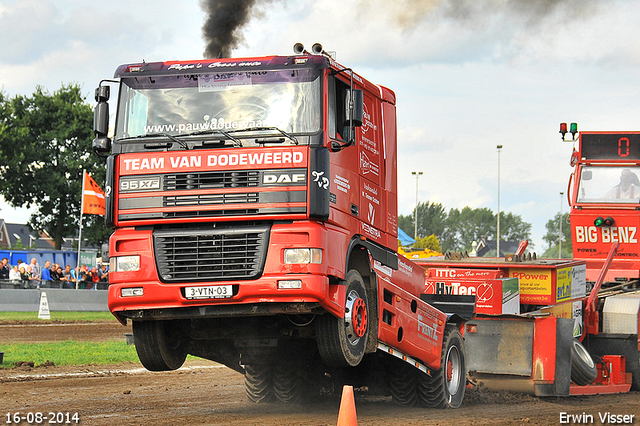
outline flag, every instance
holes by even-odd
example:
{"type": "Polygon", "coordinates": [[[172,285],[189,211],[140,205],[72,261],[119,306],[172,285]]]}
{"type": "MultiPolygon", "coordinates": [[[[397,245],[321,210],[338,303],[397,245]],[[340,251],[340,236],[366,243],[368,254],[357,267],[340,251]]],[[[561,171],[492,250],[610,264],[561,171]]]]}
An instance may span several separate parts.
{"type": "Polygon", "coordinates": [[[88,173],[84,171],[83,197],[82,204],[82,214],[92,214],[105,215],[105,193],[88,173]]]}

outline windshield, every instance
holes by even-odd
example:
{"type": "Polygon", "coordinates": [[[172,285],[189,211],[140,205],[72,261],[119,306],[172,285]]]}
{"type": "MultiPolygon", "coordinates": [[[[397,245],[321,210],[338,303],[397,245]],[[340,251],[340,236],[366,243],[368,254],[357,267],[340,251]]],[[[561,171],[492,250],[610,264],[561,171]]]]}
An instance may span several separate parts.
{"type": "Polygon", "coordinates": [[[637,204],[640,200],[640,183],[638,176],[640,173],[640,167],[619,166],[615,167],[609,166],[587,166],[582,168],[581,174],[579,182],[577,203],[622,203],[637,204]]]}
{"type": "Polygon", "coordinates": [[[239,130],[249,128],[275,128],[291,134],[306,134],[319,132],[322,102],[319,73],[315,70],[279,70],[273,71],[234,72],[122,79],[117,117],[115,140],[161,133],[178,136],[198,132],[239,130]]]}

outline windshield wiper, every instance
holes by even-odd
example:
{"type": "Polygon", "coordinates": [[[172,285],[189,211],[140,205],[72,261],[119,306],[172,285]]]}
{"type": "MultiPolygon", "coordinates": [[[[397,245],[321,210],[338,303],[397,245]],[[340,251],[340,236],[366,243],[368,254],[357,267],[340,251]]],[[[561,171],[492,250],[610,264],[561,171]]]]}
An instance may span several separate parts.
{"type": "Polygon", "coordinates": [[[241,132],[264,131],[274,131],[278,132],[290,140],[296,145],[300,144],[299,143],[296,137],[276,127],[250,127],[246,128],[240,129],[235,129],[229,132],[235,132],[233,133],[241,132]]]}
{"type": "Polygon", "coordinates": [[[189,135],[187,136],[207,135],[214,134],[220,134],[224,136],[228,139],[232,141],[234,146],[237,147],[243,147],[241,140],[229,134],[229,132],[221,130],[201,130],[203,131],[198,131],[187,134],[189,135]]]}
{"type": "MultiPolygon", "coordinates": [[[[181,140],[175,136],[167,133],[150,133],[148,134],[140,135],[133,137],[121,138],[117,140],[122,141],[136,139],[140,139],[154,137],[164,137],[169,139],[172,141],[176,142],[180,145],[186,150],[190,149],[187,143],[181,140]]],[[[157,144],[144,144],[145,148],[151,149],[160,148],[170,148],[172,144],[168,143],[164,144],[159,143],[157,144]]]]}

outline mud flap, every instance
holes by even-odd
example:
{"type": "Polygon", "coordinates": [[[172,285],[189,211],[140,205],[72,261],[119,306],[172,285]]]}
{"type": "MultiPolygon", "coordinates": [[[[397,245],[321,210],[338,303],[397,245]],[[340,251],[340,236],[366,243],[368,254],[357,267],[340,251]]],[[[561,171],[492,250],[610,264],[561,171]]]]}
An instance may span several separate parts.
{"type": "MultiPolygon", "coordinates": [[[[571,350],[573,342],[573,319],[557,318],[556,331],[555,335],[556,337],[555,354],[542,350],[533,352],[540,357],[536,360],[540,368],[548,368],[552,366],[547,363],[545,366],[546,357],[554,356],[555,360],[555,369],[554,380],[550,381],[543,372],[540,372],[543,377],[543,380],[535,380],[535,396],[569,396],[570,392],[571,378],[571,350]]],[[[539,344],[544,345],[544,337],[539,344]]]]}

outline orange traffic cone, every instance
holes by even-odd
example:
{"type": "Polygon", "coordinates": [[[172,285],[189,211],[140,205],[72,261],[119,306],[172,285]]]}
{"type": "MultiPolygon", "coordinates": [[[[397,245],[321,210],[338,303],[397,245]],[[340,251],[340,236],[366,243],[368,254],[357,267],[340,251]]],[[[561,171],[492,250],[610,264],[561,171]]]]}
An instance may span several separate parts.
{"type": "Polygon", "coordinates": [[[357,426],[358,423],[357,420],[354,396],[353,387],[348,385],[343,386],[343,390],[339,412],[337,426],[357,426]]]}

